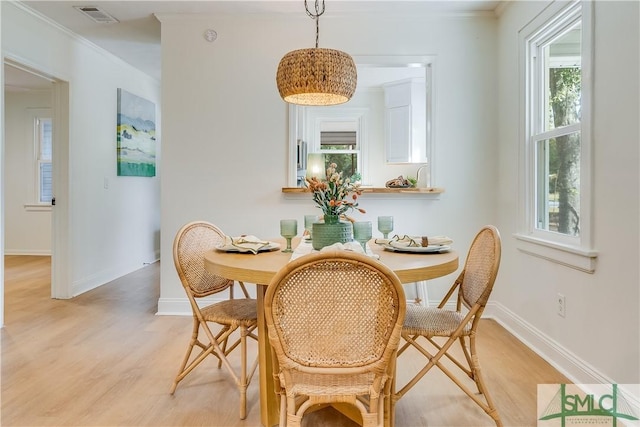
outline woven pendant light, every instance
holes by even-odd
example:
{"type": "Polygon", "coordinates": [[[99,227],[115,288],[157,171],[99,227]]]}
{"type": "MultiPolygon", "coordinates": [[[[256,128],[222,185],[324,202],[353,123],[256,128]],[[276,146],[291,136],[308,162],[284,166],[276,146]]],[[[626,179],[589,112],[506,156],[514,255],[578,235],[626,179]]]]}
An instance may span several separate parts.
{"type": "Polygon", "coordinates": [[[332,49],[318,48],[319,30],[319,17],[324,11],[324,0],[321,7],[318,0],[315,1],[315,15],[310,12],[305,0],[305,7],[308,15],[316,21],[316,47],[291,51],[284,56],[280,62],[277,71],[276,80],[279,92],[283,100],[291,104],[322,106],[339,104],[347,102],[352,96],[355,91],[357,80],[357,72],[355,64],[351,56],[344,52],[332,49]]]}

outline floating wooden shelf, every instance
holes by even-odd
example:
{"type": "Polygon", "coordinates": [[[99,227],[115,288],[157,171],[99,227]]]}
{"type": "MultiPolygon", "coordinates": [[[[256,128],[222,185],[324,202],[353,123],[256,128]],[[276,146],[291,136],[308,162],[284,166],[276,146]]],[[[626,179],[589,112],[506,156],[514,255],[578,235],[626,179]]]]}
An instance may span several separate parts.
{"type": "MultiPolygon", "coordinates": [[[[384,194],[439,194],[444,192],[444,188],[437,188],[433,187],[425,188],[398,188],[376,187],[362,187],[361,189],[363,194],[371,193],[384,194]]],[[[282,187],[282,193],[308,193],[310,192],[308,188],[294,187],[282,187]]]]}

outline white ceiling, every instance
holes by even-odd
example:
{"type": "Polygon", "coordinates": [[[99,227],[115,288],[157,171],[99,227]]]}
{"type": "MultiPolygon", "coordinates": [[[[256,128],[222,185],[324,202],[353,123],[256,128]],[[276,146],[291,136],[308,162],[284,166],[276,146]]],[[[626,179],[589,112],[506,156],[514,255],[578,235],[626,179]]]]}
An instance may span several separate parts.
{"type": "MultiPolygon", "coordinates": [[[[110,52],[156,79],[160,80],[160,24],[153,14],[183,13],[188,14],[212,14],[240,12],[247,14],[294,14],[305,13],[303,0],[271,1],[267,0],[247,1],[243,0],[227,1],[216,0],[210,1],[156,1],[152,0],[136,1],[91,1],[36,1],[22,0],[23,4],[110,52]],[[118,23],[96,23],[72,6],[94,6],[117,19],[118,23]]],[[[382,14],[427,12],[434,13],[491,13],[502,2],[493,0],[413,0],[409,1],[391,0],[327,0],[325,17],[334,14],[359,14],[363,11],[382,14]]],[[[5,74],[5,84],[19,86],[27,83],[12,81],[18,78],[16,73],[5,74]]]]}

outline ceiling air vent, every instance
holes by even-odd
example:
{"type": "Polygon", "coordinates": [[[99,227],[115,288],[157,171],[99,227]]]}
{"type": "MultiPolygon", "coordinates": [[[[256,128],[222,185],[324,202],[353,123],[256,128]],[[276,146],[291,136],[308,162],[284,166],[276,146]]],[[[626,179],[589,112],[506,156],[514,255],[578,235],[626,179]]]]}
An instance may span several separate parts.
{"type": "Polygon", "coordinates": [[[100,23],[115,23],[119,22],[117,19],[105,12],[94,6],[74,6],[75,10],[76,9],[91,19],[95,22],[100,23]]]}

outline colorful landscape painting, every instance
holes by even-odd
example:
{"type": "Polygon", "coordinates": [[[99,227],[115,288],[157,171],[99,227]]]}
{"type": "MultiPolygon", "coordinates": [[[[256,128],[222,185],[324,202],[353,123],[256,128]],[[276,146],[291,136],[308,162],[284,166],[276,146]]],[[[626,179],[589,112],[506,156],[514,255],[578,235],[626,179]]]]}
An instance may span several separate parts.
{"type": "Polygon", "coordinates": [[[135,176],[152,177],[156,175],[156,138],[155,107],[154,103],[130,93],[118,87],[117,92],[117,176],[135,176]]]}

